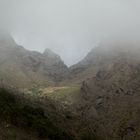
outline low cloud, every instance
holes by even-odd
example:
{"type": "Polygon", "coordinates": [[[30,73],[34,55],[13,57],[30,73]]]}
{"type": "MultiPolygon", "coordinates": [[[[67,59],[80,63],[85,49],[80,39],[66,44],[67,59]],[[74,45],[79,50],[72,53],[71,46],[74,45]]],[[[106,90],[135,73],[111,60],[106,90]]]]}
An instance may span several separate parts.
{"type": "Polygon", "coordinates": [[[82,59],[87,53],[92,48],[98,44],[98,43],[106,38],[108,38],[114,34],[122,35],[129,38],[139,38],[140,32],[139,26],[140,22],[140,18],[139,13],[140,13],[139,6],[140,2],[137,0],[100,0],[0,0],[0,5],[1,13],[0,11],[1,22],[0,26],[9,30],[14,37],[17,43],[24,46],[26,48],[33,50],[37,50],[41,52],[46,48],[49,48],[61,55],[66,64],[70,65],[75,63],[82,59]]]}

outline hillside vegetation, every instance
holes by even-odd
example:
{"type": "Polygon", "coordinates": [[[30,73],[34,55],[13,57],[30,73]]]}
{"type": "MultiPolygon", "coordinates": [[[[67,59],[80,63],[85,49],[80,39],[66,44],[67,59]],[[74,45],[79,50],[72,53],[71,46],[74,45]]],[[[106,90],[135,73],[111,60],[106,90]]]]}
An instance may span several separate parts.
{"type": "MultiPolygon", "coordinates": [[[[0,124],[1,122],[0,131],[0,138],[3,140],[16,140],[14,139],[23,140],[33,140],[37,139],[60,140],[72,140],[71,136],[64,131],[62,127],[62,130],[53,124],[50,120],[45,114],[43,109],[39,107],[38,108],[30,106],[27,103],[26,105],[26,101],[19,101],[19,98],[14,96],[14,94],[10,91],[7,90],[3,88],[1,88],[0,91],[0,124]]],[[[23,98],[22,98],[22,100],[27,100],[23,98]]]]}

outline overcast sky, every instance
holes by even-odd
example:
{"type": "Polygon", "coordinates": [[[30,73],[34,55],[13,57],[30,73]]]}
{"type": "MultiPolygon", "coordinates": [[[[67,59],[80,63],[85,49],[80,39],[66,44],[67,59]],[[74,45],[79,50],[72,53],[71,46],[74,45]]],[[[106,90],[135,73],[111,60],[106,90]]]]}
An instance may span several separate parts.
{"type": "Polygon", "coordinates": [[[105,38],[109,37],[113,34],[123,34],[125,31],[126,35],[130,34],[137,34],[138,38],[140,31],[139,32],[140,20],[140,0],[0,0],[0,6],[1,26],[6,27],[11,33],[14,37],[17,43],[29,49],[33,50],[37,50],[42,52],[45,48],[49,48],[59,54],[67,65],[70,65],[75,63],[82,59],[90,50],[92,48],[105,38]]]}

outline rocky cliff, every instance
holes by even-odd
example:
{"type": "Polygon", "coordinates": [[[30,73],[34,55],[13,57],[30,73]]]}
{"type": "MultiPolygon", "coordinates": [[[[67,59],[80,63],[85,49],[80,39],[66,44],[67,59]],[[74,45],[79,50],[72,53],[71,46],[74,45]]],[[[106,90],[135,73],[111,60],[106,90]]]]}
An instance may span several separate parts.
{"type": "Polygon", "coordinates": [[[42,53],[31,51],[25,49],[21,46],[17,45],[10,35],[2,35],[4,34],[0,35],[0,78],[1,82],[4,82],[17,87],[30,87],[35,85],[40,86],[44,86],[57,84],[57,83],[62,81],[63,79],[67,77],[68,72],[68,68],[67,67],[58,55],[47,49],[42,53]]]}
{"type": "Polygon", "coordinates": [[[88,72],[89,69],[91,77],[83,81],[80,96],[79,94],[78,110],[83,120],[83,127],[86,127],[87,132],[89,132],[98,136],[102,139],[108,140],[109,139],[113,140],[124,139],[131,140],[135,140],[139,139],[140,135],[140,118],[139,120],[140,112],[140,83],[139,85],[140,79],[140,50],[138,46],[127,44],[122,43],[117,47],[116,41],[115,44],[111,43],[112,44],[107,44],[101,47],[93,49],[91,53],[89,53],[88,57],[78,64],[79,65],[86,63],[86,70],[81,72],[88,72]],[[91,67],[87,67],[88,64],[91,67]]]}

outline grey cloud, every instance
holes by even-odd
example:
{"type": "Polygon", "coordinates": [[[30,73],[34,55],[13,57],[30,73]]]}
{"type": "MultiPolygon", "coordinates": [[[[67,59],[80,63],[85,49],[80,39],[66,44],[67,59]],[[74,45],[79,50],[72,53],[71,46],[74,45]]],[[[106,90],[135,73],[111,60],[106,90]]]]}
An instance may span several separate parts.
{"type": "Polygon", "coordinates": [[[86,55],[88,51],[96,45],[105,38],[112,36],[112,34],[125,34],[131,37],[131,35],[138,37],[140,32],[139,29],[140,19],[139,12],[140,14],[139,6],[140,2],[137,0],[74,0],[0,0],[0,4],[3,9],[0,15],[4,21],[4,25],[9,29],[17,42],[27,48],[33,50],[37,50],[42,52],[46,48],[50,48],[54,51],[61,55],[66,64],[70,65],[76,63],[86,55]]]}

